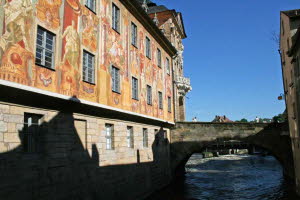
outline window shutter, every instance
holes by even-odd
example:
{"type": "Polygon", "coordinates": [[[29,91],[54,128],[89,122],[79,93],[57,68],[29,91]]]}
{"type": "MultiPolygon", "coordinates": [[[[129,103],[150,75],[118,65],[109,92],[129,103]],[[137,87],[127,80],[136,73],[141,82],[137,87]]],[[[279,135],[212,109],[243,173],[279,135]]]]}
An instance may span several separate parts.
{"type": "Polygon", "coordinates": [[[115,30],[115,5],[112,5],[112,26],[115,30]]]}
{"type": "Polygon", "coordinates": [[[120,92],[120,72],[118,68],[117,73],[117,92],[120,92]]]}
{"type": "Polygon", "coordinates": [[[120,11],[117,7],[116,9],[116,30],[119,31],[120,31],[120,11]]]}

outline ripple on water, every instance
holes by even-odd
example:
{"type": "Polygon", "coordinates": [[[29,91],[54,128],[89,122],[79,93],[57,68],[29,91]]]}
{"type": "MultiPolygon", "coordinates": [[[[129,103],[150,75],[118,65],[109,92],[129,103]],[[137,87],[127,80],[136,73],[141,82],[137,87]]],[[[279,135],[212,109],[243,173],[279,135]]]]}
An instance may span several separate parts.
{"type": "Polygon", "coordinates": [[[194,154],[190,159],[186,165],[186,173],[184,181],[179,181],[160,193],[156,194],[148,200],[299,200],[295,195],[290,185],[284,179],[282,175],[282,170],[281,166],[275,158],[271,156],[261,157],[263,156],[239,155],[230,155],[204,159],[203,160],[201,154],[194,154]]]}
{"type": "Polygon", "coordinates": [[[261,157],[263,156],[237,155],[230,155],[217,157],[213,158],[201,159],[201,156],[196,154],[191,157],[186,166],[185,195],[188,198],[218,200],[220,199],[225,200],[242,200],[247,199],[256,200],[269,199],[267,200],[284,199],[284,192],[286,189],[284,185],[284,180],[282,176],[282,168],[276,159],[271,156],[261,157]]]}

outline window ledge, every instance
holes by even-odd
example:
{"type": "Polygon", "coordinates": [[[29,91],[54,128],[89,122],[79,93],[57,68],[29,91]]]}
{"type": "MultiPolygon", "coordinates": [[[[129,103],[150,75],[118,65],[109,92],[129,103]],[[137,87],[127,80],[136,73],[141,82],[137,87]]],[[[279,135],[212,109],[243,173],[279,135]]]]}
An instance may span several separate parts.
{"type": "Polygon", "coordinates": [[[132,43],[130,44],[137,49],[138,49],[137,45],[136,45],[132,43]]]}
{"type": "Polygon", "coordinates": [[[86,5],[85,6],[86,8],[96,15],[98,14],[86,5]]]}
{"type": "Polygon", "coordinates": [[[87,84],[94,85],[95,87],[96,83],[93,83],[85,80],[81,80],[85,83],[89,83],[87,84]]]}
{"type": "Polygon", "coordinates": [[[112,90],[112,92],[117,94],[121,95],[121,92],[116,91],[112,90]]]}
{"type": "Polygon", "coordinates": [[[112,27],[113,30],[120,35],[120,31],[112,27]]]}
{"type": "Polygon", "coordinates": [[[35,65],[48,69],[52,71],[56,71],[55,68],[45,67],[47,66],[37,63],[35,63],[35,65]]]}

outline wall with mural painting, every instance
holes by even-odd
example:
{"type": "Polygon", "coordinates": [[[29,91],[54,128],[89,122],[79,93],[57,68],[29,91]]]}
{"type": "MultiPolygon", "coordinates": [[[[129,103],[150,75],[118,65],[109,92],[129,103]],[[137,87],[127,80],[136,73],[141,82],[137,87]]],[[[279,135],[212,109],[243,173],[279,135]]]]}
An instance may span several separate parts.
{"type": "Polygon", "coordinates": [[[69,96],[75,96],[82,99],[166,120],[174,122],[172,103],[172,112],[168,112],[168,97],[173,97],[172,90],[172,74],[168,75],[165,66],[166,58],[172,60],[164,50],[127,9],[117,0],[113,1],[120,9],[121,29],[119,33],[112,29],[112,0],[96,0],[96,12],[93,12],[86,7],[84,1],[72,0],[1,0],[0,15],[0,79],[10,81],[69,96]],[[36,38],[38,25],[43,28],[55,34],[54,57],[55,62],[53,69],[46,68],[36,64],[36,38]],[[95,84],[91,84],[82,80],[83,50],[85,50],[95,55],[95,84]],[[111,69],[112,64],[120,69],[120,78],[121,86],[120,94],[112,92],[111,69]],[[139,100],[132,99],[131,88],[132,75],[138,79],[139,87],[139,100]],[[138,47],[131,46],[131,21],[137,25],[138,35],[138,47]],[[151,39],[151,60],[145,56],[145,36],[151,39]],[[152,86],[152,105],[147,104],[146,85],[152,86]],[[157,47],[162,51],[162,67],[157,67],[157,47]],[[158,91],[163,92],[163,109],[159,109],[158,91]]]}

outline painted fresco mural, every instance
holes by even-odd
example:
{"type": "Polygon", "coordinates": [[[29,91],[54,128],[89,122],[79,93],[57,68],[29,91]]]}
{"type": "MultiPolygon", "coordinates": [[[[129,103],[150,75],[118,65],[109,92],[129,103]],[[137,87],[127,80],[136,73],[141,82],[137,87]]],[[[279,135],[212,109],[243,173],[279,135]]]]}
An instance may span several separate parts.
{"type": "Polygon", "coordinates": [[[79,0],[1,0],[0,17],[0,79],[14,82],[69,96],[73,96],[90,101],[166,120],[173,121],[173,113],[168,112],[167,98],[172,96],[172,77],[166,73],[164,59],[169,57],[133,16],[127,11],[119,1],[114,2],[121,10],[121,33],[118,33],[111,28],[111,0],[102,0],[97,3],[97,14],[91,11],[84,5],[80,4],[79,0]],[[36,34],[38,25],[44,28],[56,35],[55,50],[55,69],[49,69],[35,64],[35,56],[36,34]],[[83,49],[95,55],[95,85],[82,81],[82,59],[83,49]],[[112,65],[120,69],[121,94],[111,92],[111,69],[112,65]],[[131,45],[130,34],[131,20],[138,26],[138,48],[131,45]],[[139,100],[131,99],[131,83],[132,75],[139,80],[139,100]],[[151,60],[145,56],[145,36],[151,38],[151,60]],[[152,86],[153,98],[152,105],[147,105],[146,85],[152,86]],[[163,63],[161,69],[157,65],[156,51],[158,47],[162,53],[163,63]],[[163,92],[163,109],[158,109],[158,91],[163,92]]]}

